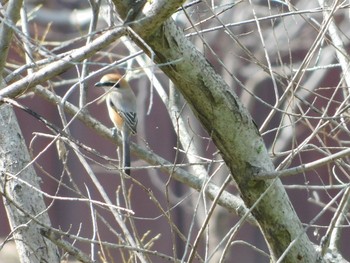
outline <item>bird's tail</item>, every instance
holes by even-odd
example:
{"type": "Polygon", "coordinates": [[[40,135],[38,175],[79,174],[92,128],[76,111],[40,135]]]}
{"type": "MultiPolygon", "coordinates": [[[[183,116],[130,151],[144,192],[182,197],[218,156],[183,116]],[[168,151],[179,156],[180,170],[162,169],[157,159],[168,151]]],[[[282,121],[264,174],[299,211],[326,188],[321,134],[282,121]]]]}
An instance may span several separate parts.
{"type": "Polygon", "coordinates": [[[126,174],[128,174],[130,177],[130,169],[129,169],[131,161],[130,160],[130,135],[128,132],[124,132],[122,136],[123,143],[122,146],[122,152],[123,156],[122,161],[122,168],[126,174]]]}

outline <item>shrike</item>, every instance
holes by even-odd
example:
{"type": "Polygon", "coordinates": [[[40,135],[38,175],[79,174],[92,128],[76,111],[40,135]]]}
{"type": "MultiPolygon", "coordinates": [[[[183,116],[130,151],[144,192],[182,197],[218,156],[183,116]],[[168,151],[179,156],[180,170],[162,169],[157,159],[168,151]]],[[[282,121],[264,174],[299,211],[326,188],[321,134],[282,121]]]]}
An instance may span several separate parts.
{"type": "Polygon", "coordinates": [[[107,93],[106,98],[106,102],[108,110],[109,116],[121,136],[122,140],[122,156],[120,157],[122,162],[122,168],[126,174],[130,175],[130,134],[136,134],[137,121],[136,104],[136,97],[134,93],[130,87],[128,83],[121,75],[117,74],[107,74],[102,77],[100,81],[95,84],[96,87],[102,87],[105,91],[107,93]]]}

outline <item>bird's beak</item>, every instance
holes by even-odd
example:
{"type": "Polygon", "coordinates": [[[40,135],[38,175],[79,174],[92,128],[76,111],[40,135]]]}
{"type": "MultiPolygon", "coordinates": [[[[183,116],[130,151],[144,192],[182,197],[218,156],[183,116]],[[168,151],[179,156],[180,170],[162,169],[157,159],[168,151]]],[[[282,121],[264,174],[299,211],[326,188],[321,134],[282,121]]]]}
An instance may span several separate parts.
{"type": "Polygon", "coordinates": [[[94,86],[96,87],[100,87],[104,85],[102,82],[97,82],[97,84],[96,82],[94,86]]]}

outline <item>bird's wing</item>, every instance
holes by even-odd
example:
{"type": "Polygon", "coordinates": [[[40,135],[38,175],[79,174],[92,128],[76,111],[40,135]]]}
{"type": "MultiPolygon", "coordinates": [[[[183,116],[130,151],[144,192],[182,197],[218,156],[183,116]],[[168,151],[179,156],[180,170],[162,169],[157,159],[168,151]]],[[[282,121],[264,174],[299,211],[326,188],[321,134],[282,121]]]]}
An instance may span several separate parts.
{"type": "Polygon", "coordinates": [[[136,134],[136,129],[138,121],[137,116],[138,115],[134,112],[128,112],[118,111],[118,113],[122,116],[125,121],[126,124],[133,134],[136,134]]]}

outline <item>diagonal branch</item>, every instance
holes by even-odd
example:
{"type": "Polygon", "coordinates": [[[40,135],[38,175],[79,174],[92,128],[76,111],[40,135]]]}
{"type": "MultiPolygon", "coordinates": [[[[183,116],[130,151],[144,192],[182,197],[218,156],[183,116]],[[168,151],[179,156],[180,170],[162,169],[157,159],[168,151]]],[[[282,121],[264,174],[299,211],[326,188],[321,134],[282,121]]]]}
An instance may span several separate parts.
{"type": "Polygon", "coordinates": [[[110,44],[114,42],[122,36],[126,34],[125,28],[114,28],[109,31],[96,39],[90,45],[84,46],[69,53],[63,57],[45,67],[44,67],[30,75],[27,76],[4,88],[0,92],[0,97],[9,97],[13,98],[18,96],[26,92],[35,86],[46,81],[59,74],[67,70],[75,65],[75,63],[79,62],[94,55],[96,52],[106,47],[110,44]]]}
{"type": "MultiPolygon", "coordinates": [[[[258,172],[268,173],[274,170],[263,141],[251,117],[236,95],[230,89],[205,58],[184,35],[182,31],[170,19],[159,25],[159,17],[164,18],[168,17],[181,5],[180,1],[153,1],[144,16],[140,15],[137,21],[129,24],[133,31],[153,50],[155,62],[164,65],[160,68],[174,83],[191,106],[194,113],[211,136],[214,142],[220,151],[238,186],[244,200],[248,207],[253,205],[268,188],[269,190],[256,206],[252,213],[256,218],[268,244],[272,256],[272,260],[276,260],[288,248],[288,252],[285,258],[285,262],[300,262],[300,257],[305,262],[314,262],[316,258],[316,252],[308,238],[289,200],[280,180],[276,180],[272,186],[272,180],[262,181],[255,180],[252,175],[258,172]],[[293,246],[287,247],[294,240],[293,246]]],[[[138,37],[133,41],[149,55],[149,50],[140,42],[138,37]]],[[[116,3],[117,11],[129,10],[127,8],[119,9],[116,3]]],[[[125,18],[125,13],[120,15],[125,18]]]]}
{"type": "MultiPolygon", "coordinates": [[[[11,0],[13,1],[9,1],[7,8],[6,16],[0,25],[0,76],[1,76],[5,66],[8,52],[9,50],[10,44],[12,40],[13,32],[12,28],[7,24],[9,23],[14,24],[19,20],[20,14],[20,10],[22,6],[23,2],[22,0],[11,0]]],[[[1,80],[2,78],[3,77],[0,77],[1,80]]]]}
{"type": "MultiPolygon", "coordinates": [[[[206,182],[205,178],[199,178],[178,167],[174,168],[174,164],[153,153],[150,152],[133,143],[131,143],[132,152],[138,157],[146,161],[151,165],[159,166],[162,171],[169,174],[172,173],[172,178],[198,191],[200,191],[205,184],[206,186],[204,190],[207,196],[212,200],[214,200],[220,191],[220,187],[211,182],[206,182]]],[[[119,144],[121,144],[120,139],[113,136],[113,132],[86,113],[82,113],[77,107],[66,101],[65,106],[65,110],[72,115],[84,123],[88,127],[92,128],[99,134],[109,139],[114,143],[119,140],[119,144]]],[[[248,211],[241,199],[233,195],[226,191],[224,191],[218,201],[219,204],[230,212],[242,216],[248,213],[247,221],[252,224],[257,225],[256,221],[254,218],[248,211]]],[[[35,92],[40,96],[54,104],[58,104],[63,99],[44,88],[39,86],[35,88],[35,92]]]]}

